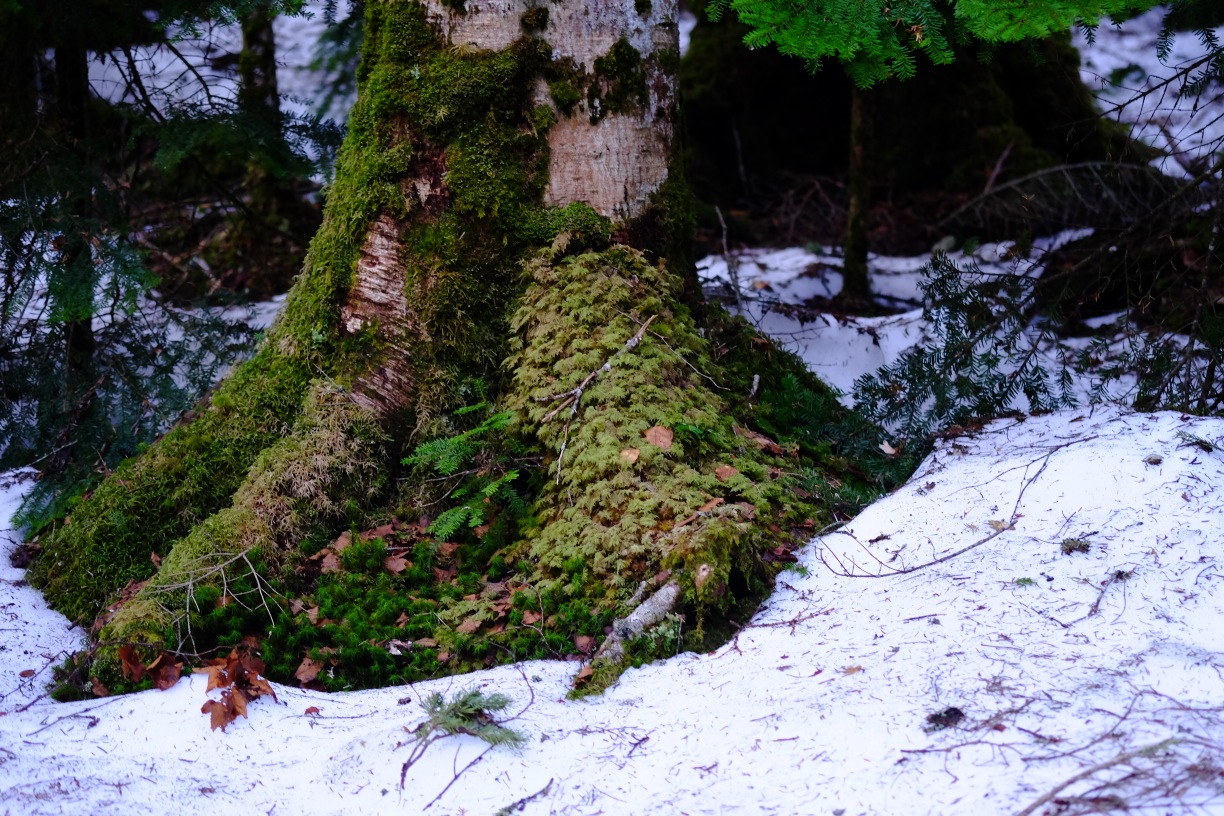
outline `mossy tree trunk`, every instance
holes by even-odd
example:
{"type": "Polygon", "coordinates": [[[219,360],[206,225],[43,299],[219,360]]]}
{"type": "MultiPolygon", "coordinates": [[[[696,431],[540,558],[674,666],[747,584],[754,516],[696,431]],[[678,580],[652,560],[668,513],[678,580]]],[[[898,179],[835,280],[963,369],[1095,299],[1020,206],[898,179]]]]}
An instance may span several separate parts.
{"type": "MultiPolygon", "coordinates": [[[[77,620],[94,620],[100,646],[94,672],[113,682],[120,645],[192,654],[261,630],[270,673],[307,682],[328,662],[330,687],[400,681],[512,659],[592,650],[611,631],[610,663],[626,660],[625,641],[643,633],[627,614],[653,593],[650,622],[676,627],[685,609],[698,634],[761,590],[799,531],[820,521],[812,491],[795,491],[796,453],[749,429],[757,385],[801,377],[801,367],[739,324],[694,325],[687,196],[672,167],[677,42],[676,1],[370,0],[358,98],[319,232],[283,313],[259,351],[220,385],[208,401],[143,455],[123,465],[61,523],[41,533],[33,578],[55,604],[77,620]]],[[[824,391],[812,397],[833,411],[824,391]]]]}

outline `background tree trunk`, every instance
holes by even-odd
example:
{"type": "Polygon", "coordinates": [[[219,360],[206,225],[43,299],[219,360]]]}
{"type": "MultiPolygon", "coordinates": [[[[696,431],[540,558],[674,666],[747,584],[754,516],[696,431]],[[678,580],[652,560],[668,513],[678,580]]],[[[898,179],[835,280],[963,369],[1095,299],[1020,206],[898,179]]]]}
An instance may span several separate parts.
{"type": "Polygon", "coordinates": [[[871,90],[854,87],[851,92],[850,127],[850,142],[847,189],[848,195],[847,221],[844,245],[842,300],[855,303],[870,303],[871,293],[868,266],[868,217],[870,209],[872,175],[871,164],[874,117],[873,94],[871,90]]]}

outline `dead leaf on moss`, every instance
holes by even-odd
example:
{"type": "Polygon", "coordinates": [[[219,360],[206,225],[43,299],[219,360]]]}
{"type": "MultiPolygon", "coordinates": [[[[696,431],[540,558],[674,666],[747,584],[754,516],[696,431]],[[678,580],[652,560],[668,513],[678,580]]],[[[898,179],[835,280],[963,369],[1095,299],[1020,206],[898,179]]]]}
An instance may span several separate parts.
{"type": "Polygon", "coordinates": [[[362,532],[360,536],[362,540],[372,540],[376,538],[385,538],[394,534],[395,530],[394,526],[390,524],[384,524],[376,528],[362,532]]]}
{"type": "Polygon", "coordinates": [[[291,615],[295,615],[299,614],[305,610],[305,603],[300,599],[293,599],[290,603],[290,609],[291,615]]]}
{"type": "Polygon", "coordinates": [[[320,674],[324,667],[324,662],[306,657],[301,662],[294,675],[301,685],[304,686],[314,680],[320,674]]]}
{"type": "Polygon", "coordinates": [[[450,660],[452,655],[447,651],[440,651],[437,656],[437,661],[440,663],[445,663],[450,660]]]}
{"type": "Polygon", "coordinates": [[[162,559],[160,555],[154,551],[150,551],[150,559],[153,564],[156,568],[160,568],[162,564],[162,559]]]}
{"type": "Polygon", "coordinates": [[[332,546],[335,552],[342,552],[352,544],[352,532],[346,530],[338,536],[332,546]]]}
{"type": "Polygon", "coordinates": [[[719,467],[715,470],[716,477],[721,481],[726,481],[740,472],[736,468],[728,464],[726,464],[719,467]]]}
{"type": "Polygon", "coordinates": [[[407,560],[399,556],[388,556],[384,561],[384,566],[387,571],[397,575],[401,573],[411,565],[407,560]]]}
{"type": "Polygon", "coordinates": [[[325,551],[326,554],[322,560],[321,572],[325,574],[338,573],[342,571],[341,563],[336,553],[330,549],[325,551]]]}
{"type": "Polygon", "coordinates": [[[394,623],[398,627],[404,627],[411,621],[407,613],[401,612],[394,623]]]}
{"type": "Polygon", "coordinates": [[[318,605],[306,610],[306,613],[308,620],[311,624],[317,624],[320,611],[318,605]]]}
{"type": "Polygon", "coordinates": [[[574,642],[577,649],[584,655],[588,655],[595,649],[595,640],[592,636],[579,635],[574,637],[574,642]]]}
{"type": "Polygon", "coordinates": [[[480,629],[482,622],[476,615],[468,618],[464,621],[456,628],[456,632],[463,634],[472,634],[480,629]]]}
{"type": "Polygon", "coordinates": [[[421,638],[414,641],[415,645],[422,648],[434,648],[438,645],[436,640],[431,638],[421,638]]]}
{"type": "Polygon", "coordinates": [[[526,610],[523,615],[523,624],[529,626],[537,624],[542,619],[542,615],[540,613],[530,610],[526,610]]]}
{"type": "Polygon", "coordinates": [[[143,662],[139,659],[133,647],[125,644],[119,648],[118,653],[121,665],[121,671],[124,679],[134,682],[138,682],[144,677],[145,669],[143,662]]]}
{"type": "Polygon", "coordinates": [[[594,669],[589,665],[582,667],[576,675],[573,682],[576,687],[585,684],[594,675],[594,669]]]}
{"type": "Polygon", "coordinates": [[[96,676],[91,679],[91,690],[95,697],[106,697],[110,696],[111,692],[96,676]]]}
{"type": "Polygon", "coordinates": [[[648,442],[664,451],[670,450],[673,444],[674,434],[670,429],[660,425],[655,425],[644,432],[644,437],[648,442]]]}
{"type": "Polygon", "coordinates": [[[620,452],[620,456],[630,464],[636,463],[640,456],[640,450],[636,448],[626,448],[620,452]]]}

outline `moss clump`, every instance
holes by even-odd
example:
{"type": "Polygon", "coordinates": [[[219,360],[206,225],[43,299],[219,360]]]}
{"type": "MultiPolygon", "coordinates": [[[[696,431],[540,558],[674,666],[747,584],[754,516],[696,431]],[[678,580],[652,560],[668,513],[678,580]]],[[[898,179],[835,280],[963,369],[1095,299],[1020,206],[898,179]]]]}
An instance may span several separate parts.
{"type": "Polygon", "coordinates": [[[520,20],[523,30],[530,33],[541,32],[547,28],[549,20],[549,12],[547,7],[540,6],[529,9],[522,14],[520,20]]]}
{"type": "Polygon", "coordinates": [[[648,97],[645,66],[640,52],[622,37],[610,49],[608,53],[593,60],[594,78],[587,90],[588,113],[593,124],[609,114],[631,112],[646,104],[648,97]]]}
{"type": "MultiPolygon", "coordinates": [[[[290,434],[263,452],[227,507],[203,520],[169,551],[157,573],[129,600],[117,605],[105,616],[99,639],[106,644],[139,643],[159,651],[163,646],[182,651],[191,638],[192,620],[203,611],[193,605],[199,587],[220,587],[226,604],[233,602],[273,618],[278,604],[274,582],[279,582],[300,541],[321,531],[325,535],[345,522],[351,507],[369,506],[384,487],[383,434],[377,422],[342,391],[329,384],[315,384],[304,404],[304,409],[290,434]],[[245,582],[250,591],[244,599],[231,594],[245,582]]],[[[113,679],[117,665],[113,646],[99,650],[96,666],[103,683],[113,679]]]]}

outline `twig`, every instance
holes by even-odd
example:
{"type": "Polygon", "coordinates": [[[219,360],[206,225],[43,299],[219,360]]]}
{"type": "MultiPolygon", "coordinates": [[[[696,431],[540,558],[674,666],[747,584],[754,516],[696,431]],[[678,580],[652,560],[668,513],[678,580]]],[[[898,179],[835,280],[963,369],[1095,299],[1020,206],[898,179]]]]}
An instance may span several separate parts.
{"type": "Polygon", "coordinates": [[[1017,812],[1014,816],[1029,816],[1053,800],[1064,790],[1074,784],[1099,772],[1130,761],[1141,756],[1150,754],[1181,741],[1171,738],[1153,744],[1122,753],[1111,759],[1093,766],[1061,783],[1022,810],[1017,812]]]}
{"type": "Polygon", "coordinates": [[[511,816],[511,814],[522,811],[527,804],[547,794],[550,789],[554,779],[551,777],[544,787],[537,792],[524,797],[498,810],[493,816],[511,816]]]}
{"type": "MultiPolygon", "coordinates": [[[[466,771],[482,760],[487,753],[492,750],[494,746],[490,745],[480,754],[472,760],[453,776],[452,780],[427,804],[422,809],[422,811],[427,810],[441,798],[466,771]]],[[[401,777],[401,788],[403,785],[403,781],[401,777]]]]}

